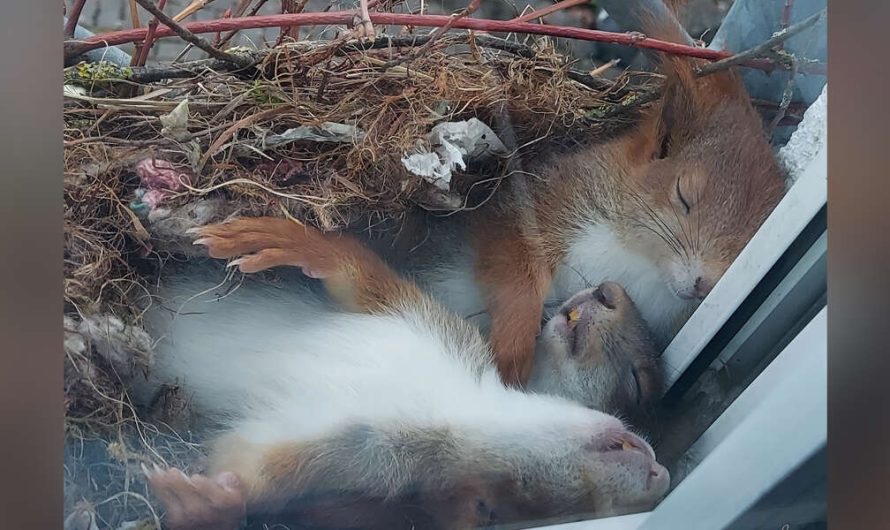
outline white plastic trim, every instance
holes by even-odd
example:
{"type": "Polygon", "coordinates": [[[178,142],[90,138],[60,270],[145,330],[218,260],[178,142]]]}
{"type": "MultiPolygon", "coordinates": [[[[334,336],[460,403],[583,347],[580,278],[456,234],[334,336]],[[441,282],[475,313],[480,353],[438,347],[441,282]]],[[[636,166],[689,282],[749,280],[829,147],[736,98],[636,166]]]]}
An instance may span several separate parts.
{"type": "Polygon", "coordinates": [[[651,512],[643,512],[643,513],[577,522],[540,527],[538,530],[637,530],[644,522],[651,512]]]}
{"type": "Polygon", "coordinates": [[[645,520],[640,529],[661,529],[674,528],[711,530],[726,527],[757,502],[761,497],[827,443],[827,312],[824,307],[756,380],[748,387],[693,446],[710,453],[645,520]]]}

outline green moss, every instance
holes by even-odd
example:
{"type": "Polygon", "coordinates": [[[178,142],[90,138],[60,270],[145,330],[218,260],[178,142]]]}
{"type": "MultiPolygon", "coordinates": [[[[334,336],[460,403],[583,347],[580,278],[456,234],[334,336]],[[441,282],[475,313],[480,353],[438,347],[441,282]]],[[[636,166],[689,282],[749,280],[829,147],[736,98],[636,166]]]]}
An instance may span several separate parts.
{"type": "Polygon", "coordinates": [[[105,61],[94,63],[82,62],[65,70],[65,83],[84,86],[94,86],[98,84],[109,84],[118,81],[129,79],[133,73],[132,69],[128,67],[120,67],[112,63],[105,61]]]}
{"type": "Polygon", "coordinates": [[[273,86],[263,84],[258,80],[256,80],[246,96],[248,100],[257,105],[267,105],[284,104],[288,102],[288,101],[280,91],[275,89],[273,86]]]}
{"type": "Polygon", "coordinates": [[[587,110],[584,116],[585,119],[593,121],[610,118],[636,106],[641,103],[644,104],[649,101],[642,97],[642,93],[638,92],[628,92],[618,103],[605,103],[587,110]]]}

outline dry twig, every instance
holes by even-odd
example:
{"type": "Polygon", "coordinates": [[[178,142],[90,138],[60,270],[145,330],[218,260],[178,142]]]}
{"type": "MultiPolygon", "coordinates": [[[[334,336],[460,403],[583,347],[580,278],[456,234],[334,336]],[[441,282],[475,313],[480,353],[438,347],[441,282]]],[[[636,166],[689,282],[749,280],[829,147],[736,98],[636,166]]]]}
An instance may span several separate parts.
{"type": "Polygon", "coordinates": [[[703,66],[697,70],[697,75],[702,76],[730,68],[731,67],[746,64],[753,60],[766,56],[777,46],[792,37],[813,26],[821,20],[826,15],[826,10],[824,9],[802,21],[776,33],[770,39],[759,45],[724,59],[703,66]]]}
{"type": "MultiPolygon", "coordinates": [[[[136,0],[128,0],[131,20],[131,27],[136,28],[142,27],[138,11],[136,0]]],[[[131,59],[131,66],[135,65],[142,53],[142,51],[145,41],[136,41],[134,44],[134,53],[131,59]]]]}
{"type": "Polygon", "coordinates": [[[75,0],[72,6],[70,14],[68,16],[64,30],[64,36],[68,39],[73,38],[76,28],[86,0],[75,0]]]}
{"type": "MultiPolygon", "coordinates": [[[[142,48],[138,54],[135,61],[134,66],[145,66],[150,50],[154,43],[155,31],[156,33],[159,22],[158,17],[153,17],[149,22],[145,41],[142,48]]],[[[161,12],[165,8],[166,0],[158,0],[158,8],[161,12]]]]}
{"type": "MultiPolygon", "coordinates": [[[[237,18],[242,16],[252,0],[239,0],[238,4],[233,12],[232,17],[237,18]]],[[[224,46],[237,34],[239,30],[235,29],[223,36],[218,45],[220,47],[224,46]]],[[[258,0],[257,2],[248,14],[247,17],[252,17],[256,15],[262,7],[268,0],[258,0]]]]}
{"type": "MultiPolygon", "coordinates": [[[[250,63],[243,58],[229,53],[224,52],[215,48],[208,42],[177,23],[171,18],[165,14],[150,0],[136,0],[141,6],[152,14],[171,31],[184,40],[207,52],[210,56],[220,60],[227,61],[242,67],[247,67],[250,63]]],[[[158,30],[155,35],[160,35],[163,30],[158,30]]],[[[145,33],[146,37],[148,33],[146,29],[145,33]]]]}
{"type": "MultiPolygon", "coordinates": [[[[374,12],[369,15],[373,23],[384,25],[402,25],[422,27],[442,27],[450,24],[451,29],[464,29],[493,32],[533,34],[625,45],[654,50],[672,54],[716,61],[733,56],[727,52],[679,44],[650,38],[634,33],[619,33],[580,28],[497,20],[492,20],[435,15],[420,15],[374,12]]],[[[349,25],[354,17],[354,12],[335,12],[331,13],[307,13],[245,17],[187,23],[182,27],[193,33],[213,33],[242,29],[290,26],[337,25],[349,25]]],[[[65,46],[65,57],[71,58],[91,50],[109,46],[114,46],[145,38],[145,30],[125,30],[98,35],[79,41],[66,41],[65,46]]],[[[773,61],[761,57],[741,61],[739,65],[771,71],[776,67],[773,61]]],[[[160,27],[156,35],[159,38],[175,35],[175,31],[160,27]]],[[[815,67],[811,73],[819,73],[815,67]]]]}
{"type": "Polygon", "coordinates": [[[511,21],[520,22],[525,22],[540,18],[562,10],[583,5],[588,4],[590,0],[562,0],[552,5],[541,9],[535,10],[515,18],[511,21]]]}
{"type": "Polygon", "coordinates": [[[204,8],[208,4],[214,0],[192,0],[190,4],[172,18],[176,22],[178,23],[204,8]]]}

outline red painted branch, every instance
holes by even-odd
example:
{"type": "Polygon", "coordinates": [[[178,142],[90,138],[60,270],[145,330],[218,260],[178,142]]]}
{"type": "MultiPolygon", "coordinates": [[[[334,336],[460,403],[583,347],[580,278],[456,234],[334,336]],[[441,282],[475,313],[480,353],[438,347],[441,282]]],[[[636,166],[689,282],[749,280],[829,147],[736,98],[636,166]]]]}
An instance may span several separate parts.
{"type": "MultiPolygon", "coordinates": [[[[780,31],[788,28],[790,23],[791,13],[793,6],[793,0],[785,0],[780,20],[780,31]]],[[[781,50],[784,49],[784,42],[781,42],[777,48],[781,50]]]]}
{"type": "MultiPolygon", "coordinates": [[[[375,12],[370,14],[372,22],[379,25],[408,25],[422,27],[441,27],[451,23],[452,28],[492,32],[535,34],[591,41],[598,41],[657,50],[669,53],[711,60],[719,60],[732,56],[727,52],[695,47],[648,38],[632,33],[618,33],[579,28],[536,24],[525,22],[464,18],[457,20],[445,15],[418,15],[375,12]]],[[[348,25],[353,21],[354,11],[326,13],[306,13],[258,16],[193,22],[181,26],[194,34],[246,29],[273,27],[319,25],[348,25]]],[[[145,38],[146,29],[125,30],[96,35],[83,40],[66,43],[66,56],[70,57],[95,49],[137,41],[145,38]]],[[[776,68],[770,60],[755,59],[745,62],[744,66],[770,71],[776,68]]],[[[155,38],[175,36],[174,32],[165,26],[158,28],[155,38]]]]}
{"type": "Polygon", "coordinates": [[[73,36],[86,0],[75,0],[72,6],[70,15],[68,16],[64,30],[64,34],[65,38],[72,38],[73,36]]]}
{"type": "Polygon", "coordinates": [[[790,23],[791,13],[793,6],[793,0],[785,0],[781,17],[780,26],[780,30],[787,29],[790,23]]]}
{"type": "Polygon", "coordinates": [[[540,18],[558,11],[581,5],[587,4],[590,0],[563,0],[550,6],[537,10],[533,11],[512,19],[515,22],[525,22],[540,18]]]}
{"type": "MultiPolygon", "coordinates": [[[[146,37],[142,48],[137,59],[136,66],[143,66],[146,64],[149,53],[155,39],[155,35],[159,24],[157,17],[153,17],[149,22],[146,37]]],[[[159,10],[163,10],[165,8],[166,0],[159,0],[157,6],[159,10]]]]}

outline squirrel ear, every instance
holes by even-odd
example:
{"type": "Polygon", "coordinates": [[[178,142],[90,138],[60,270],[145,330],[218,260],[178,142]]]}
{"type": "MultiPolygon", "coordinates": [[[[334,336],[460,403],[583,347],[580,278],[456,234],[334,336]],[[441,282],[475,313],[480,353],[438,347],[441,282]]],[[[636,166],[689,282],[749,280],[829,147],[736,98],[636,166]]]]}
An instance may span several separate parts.
{"type": "Polygon", "coordinates": [[[665,57],[660,65],[660,71],[665,77],[663,93],[657,108],[660,138],[662,142],[662,155],[684,143],[689,135],[703,130],[703,123],[707,123],[720,108],[750,108],[749,98],[741,81],[733,71],[719,72],[701,77],[697,76],[694,69],[698,61],[689,58],[665,57]]]}
{"type": "Polygon", "coordinates": [[[645,155],[640,154],[651,160],[658,160],[667,158],[684,143],[687,135],[696,129],[696,105],[694,92],[688,84],[689,80],[682,77],[667,75],[665,80],[661,96],[656,104],[648,114],[646,121],[649,132],[645,155]]]}

